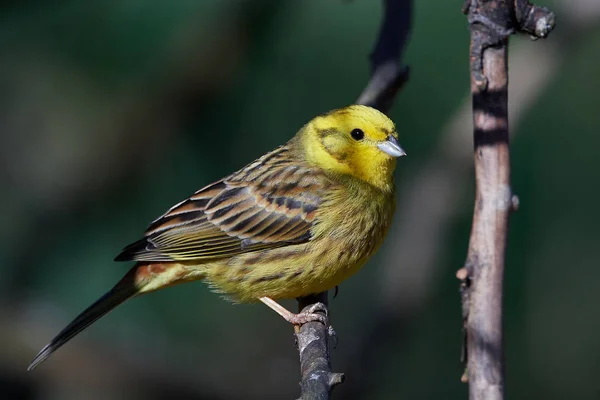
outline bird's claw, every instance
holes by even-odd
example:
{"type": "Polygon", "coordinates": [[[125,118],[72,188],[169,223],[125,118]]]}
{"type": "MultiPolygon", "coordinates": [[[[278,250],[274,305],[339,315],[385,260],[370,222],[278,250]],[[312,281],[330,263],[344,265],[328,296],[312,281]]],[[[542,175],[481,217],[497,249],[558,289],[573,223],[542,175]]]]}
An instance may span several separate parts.
{"type": "Polygon", "coordinates": [[[297,314],[293,314],[288,320],[288,322],[294,325],[300,326],[305,324],[309,322],[313,322],[317,321],[322,323],[326,326],[328,326],[328,319],[326,315],[321,314],[307,311],[308,312],[302,312],[297,314]]]}
{"type": "Polygon", "coordinates": [[[320,312],[324,313],[327,318],[328,316],[328,310],[324,303],[318,302],[313,304],[304,312],[314,314],[312,313],[320,312]]]}
{"type": "Polygon", "coordinates": [[[328,319],[328,311],[326,305],[320,302],[311,305],[305,310],[297,314],[293,314],[287,318],[286,318],[291,324],[299,326],[303,325],[309,322],[314,322],[318,321],[325,325],[326,327],[330,327],[328,319]]]}
{"type": "Polygon", "coordinates": [[[314,322],[316,321],[320,322],[327,327],[327,336],[332,339],[333,348],[337,347],[338,340],[337,335],[333,327],[329,323],[328,310],[324,303],[318,302],[310,306],[304,311],[290,317],[289,322],[295,325],[300,326],[310,322],[314,322]]]}

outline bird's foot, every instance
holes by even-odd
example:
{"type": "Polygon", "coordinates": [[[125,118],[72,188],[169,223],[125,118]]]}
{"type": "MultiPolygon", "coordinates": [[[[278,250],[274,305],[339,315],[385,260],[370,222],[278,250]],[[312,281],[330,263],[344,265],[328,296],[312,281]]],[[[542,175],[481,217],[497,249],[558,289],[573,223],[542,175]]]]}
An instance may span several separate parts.
{"type": "Polygon", "coordinates": [[[290,323],[298,327],[303,325],[309,322],[313,322],[317,321],[322,323],[328,328],[329,336],[335,336],[335,333],[329,324],[329,321],[327,308],[324,304],[320,302],[313,304],[304,311],[296,314],[291,312],[269,297],[263,297],[258,299],[277,313],[290,323]]]}
{"type": "Polygon", "coordinates": [[[295,314],[290,312],[288,315],[283,316],[288,322],[294,325],[303,325],[309,322],[313,322],[317,321],[323,323],[327,327],[329,327],[328,316],[328,312],[326,306],[322,303],[319,302],[312,305],[305,311],[295,314]]]}

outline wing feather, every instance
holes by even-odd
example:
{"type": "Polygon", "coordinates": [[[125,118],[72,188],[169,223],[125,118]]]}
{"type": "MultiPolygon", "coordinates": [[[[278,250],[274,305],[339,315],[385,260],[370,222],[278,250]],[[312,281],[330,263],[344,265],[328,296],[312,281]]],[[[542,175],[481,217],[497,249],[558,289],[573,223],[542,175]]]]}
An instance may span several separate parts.
{"type": "Polygon", "coordinates": [[[170,208],[166,213],[151,223],[142,239],[128,246],[115,259],[119,261],[126,260],[153,261],[192,260],[223,258],[247,252],[305,242],[311,239],[311,229],[316,220],[319,207],[331,183],[322,172],[306,166],[295,160],[288,147],[282,146],[239,171],[222,180],[202,188],[187,199],[170,208]]]}

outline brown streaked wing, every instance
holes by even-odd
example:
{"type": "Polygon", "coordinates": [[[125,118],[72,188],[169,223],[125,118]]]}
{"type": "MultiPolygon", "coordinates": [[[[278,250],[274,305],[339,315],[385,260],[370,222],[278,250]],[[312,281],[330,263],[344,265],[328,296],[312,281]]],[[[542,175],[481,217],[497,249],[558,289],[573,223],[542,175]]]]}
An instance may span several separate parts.
{"type": "Polygon", "coordinates": [[[186,224],[206,222],[204,211],[208,202],[221,192],[227,188],[226,184],[222,181],[218,181],[199,190],[190,197],[172,207],[164,214],[152,222],[145,232],[145,236],[150,236],[155,235],[160,232],[166,231],[186,224]]]}
{"type": "Polygon", "coordinates": [[[173,260],[187,260],[229,257],[240,253],[304,242],[310,240],[310,231],[323,196],[330,182],[320,171],[291,162],[289,148],[282,146],[226,178],[200,190],[189,198],[173,207],[150,225],[143,239],[125,248],[116,260],[164,261],[173,260]]]}

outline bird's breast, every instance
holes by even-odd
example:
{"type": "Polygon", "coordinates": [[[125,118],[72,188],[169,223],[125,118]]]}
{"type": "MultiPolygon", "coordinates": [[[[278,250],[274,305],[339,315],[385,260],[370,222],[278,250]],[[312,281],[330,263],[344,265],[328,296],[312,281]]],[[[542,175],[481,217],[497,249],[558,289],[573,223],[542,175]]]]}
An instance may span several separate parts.
{"type": "Polygon", "coordinates": [[[395,207],[395,199],[393,193],[387,194],[378,192],[372,193],[366,195],[343,197],[326,202],[320,211],[317,224],[314,229],[315,245],[319,247],[321,256],[315,261],[325,264],[322,269],[329,272],[325,278],[335,281],[335,286],[354,273],[379,249],[389,229],[392,220],[395,207]]]}
{"type": "Polygon", "coordinates": [[[332,289],[359,270],[381,245],[392,219],[394,208],[393,194],[390,198],[376,194],[371,196],[334,196],[326,199],[320,206],[315,224],[311,231],[311,238],[308,242],[243,254],[234,257],[225,262],[216,263],[208,267],[208,280],[215,289],[228,294],[237,301],[256,301],[260,297],[267,296],[275,299],[299,297],[332,289]]]}
{"type": "Polygon", "coordinates": [[[370,256],[381,244],[390,226],[395,208],[395,199],[393,193],[383,193],[377,190],[369,190],[363,189],[351,196],[336,196],[326,200],[319,211],[313,233],[314,238],[326,237],[337,243],[337,246],[343,246],[345,250],[351,250],[357,257],[370,256]]]}

